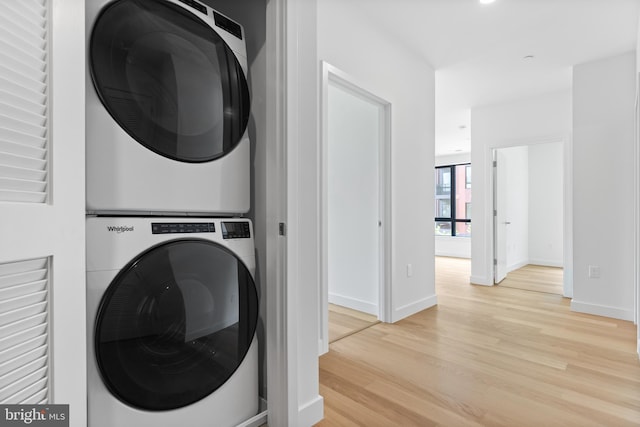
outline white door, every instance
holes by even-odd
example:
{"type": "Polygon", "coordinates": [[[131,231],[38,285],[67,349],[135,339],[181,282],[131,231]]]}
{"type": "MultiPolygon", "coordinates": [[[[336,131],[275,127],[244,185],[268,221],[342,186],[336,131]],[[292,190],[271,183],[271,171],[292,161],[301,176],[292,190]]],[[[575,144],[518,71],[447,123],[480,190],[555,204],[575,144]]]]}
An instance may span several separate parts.
{"type": "Polygon", "coordinates": [[[0,375],[0,397],[3,403],[18,404],[54,403],[70,405],[72,427],[86,426],[85,325],[84,210],[84,2],[79,0],[5,0],[0,3],[0,324],[0,364],[11,367],[11,375],[0,375]]]}
{"type": "Polygon", "coordinates": [[[390,304],[390,229],[387,225],[387,218],[391,217],[389,204],[390,196],[390,104],[358,85],[347,75],[329,64],[323,63],[322,154],[322,191],[321,222],[322,226],[320,336],[320,354],[328,351],[328,302],[376,315],[381,321],[387,321],[390,304]]]}
{"type": "Polygon", "coordinates": [[[505,155],[499,150],[494,150],[493,177],[494,175],[494,283],[500,283],[507,275],[507,230],[509,223],[506,219],[506,191],[507,185],[506,162],[505,155]]]}

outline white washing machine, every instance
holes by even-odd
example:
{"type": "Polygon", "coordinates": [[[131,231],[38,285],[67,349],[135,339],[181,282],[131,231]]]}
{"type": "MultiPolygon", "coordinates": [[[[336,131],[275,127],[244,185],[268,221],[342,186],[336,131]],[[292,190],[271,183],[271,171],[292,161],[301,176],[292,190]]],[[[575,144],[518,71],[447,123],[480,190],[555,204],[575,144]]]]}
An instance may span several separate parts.
{"type": "Polygon", "coordinates": [[[87,209],[88,213],[183,214],[194,213],[236,216],[249,210],[250,184],[250,144],[247,129],[250,113],[245,36],[243,26],[196,0],[87,0],[86,5],[88,54],[86,100],[86,131],[87,209]]]}
{"type": "Polygon", "coordinates": [[[241,425],[257,414],[259,407],[258,384],[258,347],[255,333],[258,316],[258,298],[254,280],[255,258],[251,222],[245,219],[88,217],[87,222],[87,241],[88,427],[228,427],[241,425]]]}

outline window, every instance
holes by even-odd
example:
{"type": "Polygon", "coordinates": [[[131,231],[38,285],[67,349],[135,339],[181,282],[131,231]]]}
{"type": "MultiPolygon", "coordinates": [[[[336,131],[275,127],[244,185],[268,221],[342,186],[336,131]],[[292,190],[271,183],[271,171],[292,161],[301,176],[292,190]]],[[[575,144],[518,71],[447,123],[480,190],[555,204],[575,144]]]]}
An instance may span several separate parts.
{"type": "Polygon", "coordinates": [[[466,237],[471,237],[471,164],[463,164],[461,165],[455,165],[436,167],[435,172],[435,234],[440,235],[466,237]]]}

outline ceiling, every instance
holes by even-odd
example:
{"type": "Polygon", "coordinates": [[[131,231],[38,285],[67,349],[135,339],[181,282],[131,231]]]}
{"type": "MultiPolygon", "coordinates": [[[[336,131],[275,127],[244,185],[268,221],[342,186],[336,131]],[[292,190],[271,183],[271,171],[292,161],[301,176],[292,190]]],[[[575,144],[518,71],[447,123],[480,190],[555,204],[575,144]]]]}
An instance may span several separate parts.
{"type": "Polygon", "coordinates": [[[362,3],[361,13],[409,49],[424,57],[436,69],[436,155],[443,155],[470,151],[470,111],[475,107],[502,103],[539,94],[571,89],[572,65],[574,65],[635,50],[640,12],[640,0],[496,0],[493,4],[483,5],[476,0],[348,0],[362,3]]]}

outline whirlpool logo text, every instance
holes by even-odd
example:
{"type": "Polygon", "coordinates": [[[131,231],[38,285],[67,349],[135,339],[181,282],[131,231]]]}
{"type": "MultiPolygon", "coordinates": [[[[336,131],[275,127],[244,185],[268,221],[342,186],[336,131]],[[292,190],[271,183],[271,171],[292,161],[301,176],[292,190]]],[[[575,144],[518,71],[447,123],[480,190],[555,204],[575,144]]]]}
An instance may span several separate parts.
{"type": "Polygon", "coordinates": [[[119,234],[121,233],[134,231],[134,227],[132,226],[107,226],[107,230],[110,232],[115,232],[119,234]]]}

